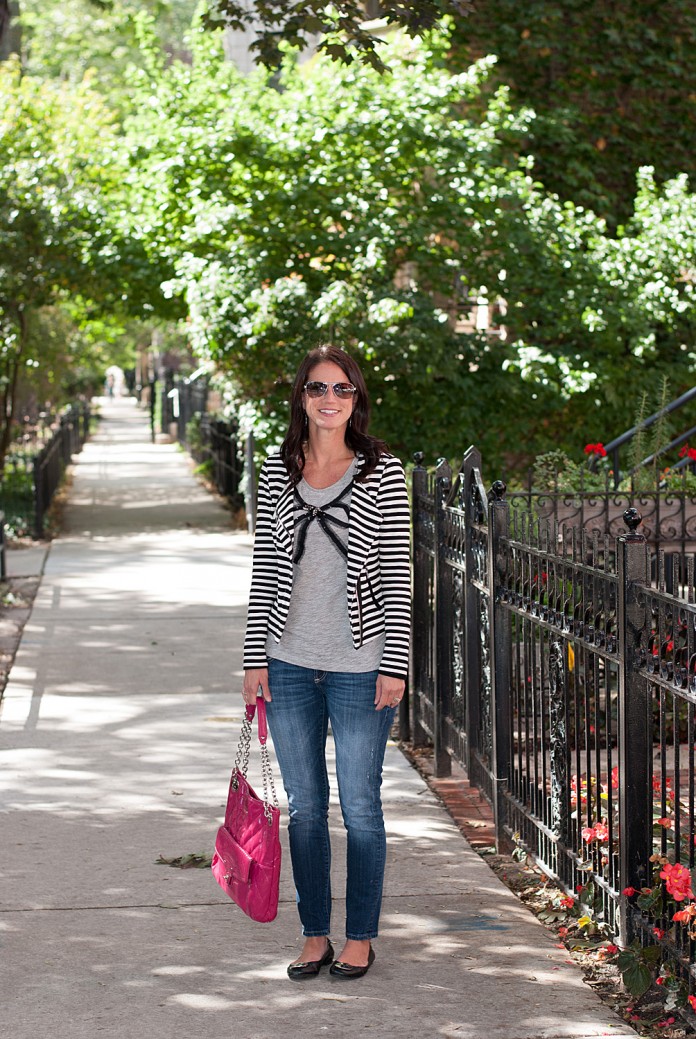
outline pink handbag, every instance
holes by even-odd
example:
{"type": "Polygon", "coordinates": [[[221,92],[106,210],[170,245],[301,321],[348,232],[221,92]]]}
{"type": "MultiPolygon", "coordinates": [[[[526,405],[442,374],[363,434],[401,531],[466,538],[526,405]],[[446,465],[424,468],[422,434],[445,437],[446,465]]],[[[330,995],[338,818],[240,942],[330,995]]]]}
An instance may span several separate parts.
{"type": "Polygon", "coordinates": [[[281,856],[279,829],[280,815],[267,746],[267,727],[265,701],[259,696],[256,705],[247,705],[229,790],[224,823],[218,830],[211,868],[217,882],[225,893],[252,919],[259,922],[269,922],[277,916],[281,856]],[[254,792],[246,777],[249,763],[252,721],[258,710],[258,736],[261,752],[264,793],[263,800],[254,792]]]}

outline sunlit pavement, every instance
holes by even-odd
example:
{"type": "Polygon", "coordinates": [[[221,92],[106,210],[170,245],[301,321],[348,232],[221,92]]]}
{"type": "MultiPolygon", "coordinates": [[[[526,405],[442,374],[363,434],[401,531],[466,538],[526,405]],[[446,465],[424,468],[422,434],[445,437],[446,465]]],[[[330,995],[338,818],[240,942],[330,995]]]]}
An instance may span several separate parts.
{"type": "MultiPolygon", "coordinates": [[[[150,444],[148,416],[129,399],[104,403],[102,427],[77,460],[63,536],[50,547],[41,586],[15,662],[0,713],[1,1014],[3,1035],[17,1039],[183,1039],[228,1036],[232,1039],[377,1036],[485,1039],[539,1039],[636,1035],[598,1000],[567,956],[473,851],[396,746],[388,747],[384,778],[385,810],[390,849],[377,961],[365,978],[349,983],[322,976],[302,984],[289,982],[284,970],[299,948],[298,926],[286,846],[278,920],[265,926],[251,922],[219,891],[208,870],[178,870],[155,864],[157,859],[210,850],[222,812],[241,716],[241,647],[250,574],[251,538],[231,530],[229,514],[196,483],[188,459],[173,445],[150,444]]],[[[334,940],[340,943],[343,923],[343,828],[335,805],[334,940]]],[[[252,783],[261,779],[254,761],[252,783]]]]}

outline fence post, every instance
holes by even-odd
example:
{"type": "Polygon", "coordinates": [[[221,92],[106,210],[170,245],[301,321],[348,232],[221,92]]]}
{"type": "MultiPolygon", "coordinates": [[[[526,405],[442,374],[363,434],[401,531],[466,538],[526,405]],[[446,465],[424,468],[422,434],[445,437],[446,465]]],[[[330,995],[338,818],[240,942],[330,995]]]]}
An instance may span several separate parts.
{"type": "Polygon", "coordinates": [[[49,445],[45,445],[34,459],[33,466],[34,498],[34,539],[42,539],[44,526],[44,513],[46,505],[44,490],[44,471],[47,455],[49,445]]]}
{"type": "Polygon", "coordinates": [[[248,531],[251,535],[255,533],[256,517],[256,478],[254,461],[255,443],[253,432],[249,432],[246,438],[245,451],[245,507],[248,531]]]}
{"type": "Polygon", "coordinates": [[[502,853],[511,842],[504,835],[505,812],[502,790],[509,781],[511,761],[511,643],[510,614],[505,610],[498,593],[498,588],[505,569],[505,557],[500,545],[501,538],[507,537],[509,528],[509,506],[504,497],[506,486],[502,481],[495,481],[492,487],[488,510],[488,526],[489,532],[488,555],[489,627],[491,674],[491,702],[492,754],[491,769],[493,777],[493,805],[497,850],[502,853]]]}
{"type": "Polygon", "coordinates": [[[6,543],[5,520],[4,512],[0,512],[0,580],[4,581],[7,577],[6,556],[6,543]]]}
{"type": "MultiPolygon", "coordinates": [[[[623,519],[630,533],[617,537],[618,608],[617,612],[619,667],[619,783],[620,889],[630,886],[639,889],[650,884],[650,857],[652,849],[652,714],[648,682],[640,672],[642,662],[641,637],[651,621],[639,586],[649,584],[649,553],[645,537],[636,531],[643,518],[634,507],[623,512],[623,519]]],[[[628,944],[634,937],[630,910],[625,897],[621,896],[619,910],[619,940],[622,945],[628,944]]]]}
{"type": "Polygon", "coordinates": [[[412,493],[411,497],[412,525],[413,590],[412,631],[409,676],[409,696],[410,728],[414,746],[424,746],[427,742],[427,735],[420,722],[421,707],[420,696],[421,678],[425,668],[430,672],[430,666],[427,666],[429,647],[428,632],[432,622],[428,591],[429,587],[429,574],[428,557],[421,543],[420,504],[422,499],[428,497],[428,472],[422,464],[424,457],[423,452],[416,452],[413,457],[416,464],[412,472],[412,493]]]}
{"type": "Polygon", "coordinates": [[[156,377],[149,382],[149,399],[150,421],[150,426],[151,442],[154,443],[156,436],[156,405],[157,381],[156,377]]]}
{"type": "Polygon", "coordinates": [[[463,484],[463,505],[465,512],[465,572],[463,586],[463,604],[465,623],[464,656],[466,737],[465,746],[465,764],[467,775],[471,778],[474,774],[472,751],[480,751],[479,740],[481,713],[481,670],[480,653],[481,619],[479,613],[478,594],[472,584],[476,575],[475,544],[473,524],[485,521],[485,516],[481,513],[486,499],[480,475],[482,461],[480,452],[472,445],[465,452],[460,469],[460,478],[463,484]]]}
{"type": "Polygon", "coordinates": [[[435,550],[434,583],[434,641],[433,726],[434,770],[436,777],[451,775],[451,761],[447,746],[445,731],[445,721],[451,705],[452,684],[452,571],[446,561],[445,500],[452,485],[452,470],[446,460],[440,459],[435,472],[434,501],[434,546],[435,550]]]}

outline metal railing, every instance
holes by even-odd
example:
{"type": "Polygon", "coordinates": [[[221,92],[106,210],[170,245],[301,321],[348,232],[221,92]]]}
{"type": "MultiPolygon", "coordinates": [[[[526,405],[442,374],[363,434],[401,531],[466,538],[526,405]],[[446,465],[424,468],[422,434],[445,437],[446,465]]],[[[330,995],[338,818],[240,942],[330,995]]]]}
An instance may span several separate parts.
{"type": "Polygon", "coordinates": [[[8,528],[40,538],[44,535],[46,514],[72,455],[80,451],[89,434],[91,412],[88,404],[81,402],[70,405],[55,417],[46,416],[41,423],[28,425],[11,447],[6,458],[0,482],[0,504],[8,528]]]}
{"type": "Polygon", "coordinates": [[[665,553],[658,550],[655,580],[651,582],[651,548],[640,529],[640,512],[625,508],[622,533],[590,531],[544,522],[510,508],[500,481],[486,494],[481,478],[481,455],[470,448],[455,479],[446,461],[428,473],[419,462],[413,472],[414,631],[410,684],[411,726],[414,742],[433,741],[436,773],[447,775],[453,757],[464,765],[470,779],[492,803],[499,845],[520,844],[569,894],[591,883],[597,917],[622,942],[657,943],[695,989],[694,946],[686,928],[673,924],[665,897],[646,908],[621,893],[627,888],[646,889],[652,885],[655,853],[693,869],[696,849],[694,746],[696,694],[696,589],[692,554],[672,574],[673,593],[667,589],[665,553]]]}
{"type": "Polygon", "coordinates": [[[210,477],[219,493],[229,501],[234,508],[241,508],[244,503],[242,492],[242,478],[244,470],[244,460],[240,452],[240,444],[238,438],[238,426],[235,420],[218,418],[203,414],[200,423],[200,445],[193,454],[198,461],[210,461],[210,477]]]}
{"type": "Polygon", "coordinates": [[[89,435],[91,412],[89,404],[85,402],[71,405],[61,414],[50,440],[44,445],[33,461],[34,491],[34,537],[41,538],[45,532],[46,513],[60,484],[63,474],[73,455],[80,452],[89,435]]]}

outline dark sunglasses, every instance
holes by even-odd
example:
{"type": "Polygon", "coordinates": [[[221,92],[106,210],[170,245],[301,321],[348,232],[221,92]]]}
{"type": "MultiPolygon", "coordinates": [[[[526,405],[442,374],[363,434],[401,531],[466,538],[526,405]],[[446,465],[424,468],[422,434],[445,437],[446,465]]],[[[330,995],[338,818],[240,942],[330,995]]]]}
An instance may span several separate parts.
{"type": "Polygon", "coordinates": [[[350,399],[357,391],[356,387],[347,382],[340,382],[332,384],[319,381],[311,381],[304,384],[304,390],[310,398],[319,398],[325,396],[328,391],[330,384],[335,396],[339,399],[350,399]]]}

